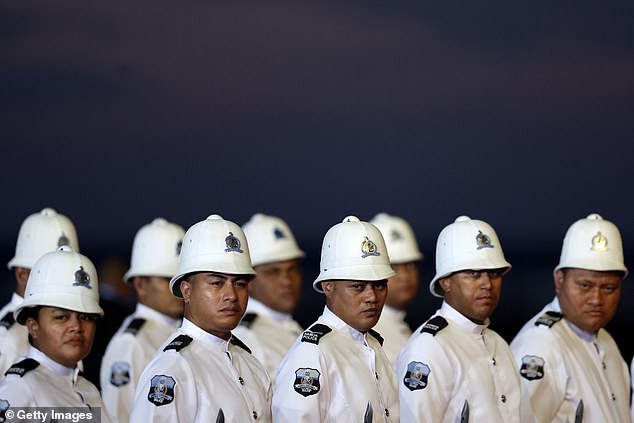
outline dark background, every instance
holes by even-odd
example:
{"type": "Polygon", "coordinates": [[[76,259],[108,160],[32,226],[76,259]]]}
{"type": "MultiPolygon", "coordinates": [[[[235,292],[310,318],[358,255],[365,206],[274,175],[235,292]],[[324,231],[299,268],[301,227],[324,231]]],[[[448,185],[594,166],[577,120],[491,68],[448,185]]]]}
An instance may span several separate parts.
{"type": "MultiPolygon", "coordinates": [[[[158,215],[187,227],[215,212],[242,225],[257,211],[286,218],[308,256],[304,263],[306,290],[296,317],[306,326],[320,313],[325,300],[309,288],[318,271],[320,242],[327,229],[351,213],[367,221],[382,210],[411,221],[426,257],[422,265],[422,288],[408,318],[416,327],[440,305],[425,288],[433,274],[435,241],[441,229],[463,213],[490,222],[497,231],[513,269],[506,278],[501,302],[492,324],[509,342],[523,323],[553,297],[552,276],[566,228],[574,221],[596,211],[621,227],[628,265],[634,241],[631,177],[634,88],[634,3],[628,1],[598,2],[359,2],[241,2],[175,1],[39,2],[10,0],[0,4],[0,123],[3,206],[0,230],[0,260],[11,259],[18,229],[24,217],[48,206],[70,217],[76,223],[82,252],[101,266],[112,255],[128,261],[134,232],[158,215]]],[[[634,320],[631,280],[625,280],[620,309],[609,327],[628,361],[634,351],[630,328],[634,320]]],[[[0,299],[8,299],[13,287],[11,273],[3,270],[0,299]]],[[[117,285],[118,276],[102,277],[117,285]]]]}

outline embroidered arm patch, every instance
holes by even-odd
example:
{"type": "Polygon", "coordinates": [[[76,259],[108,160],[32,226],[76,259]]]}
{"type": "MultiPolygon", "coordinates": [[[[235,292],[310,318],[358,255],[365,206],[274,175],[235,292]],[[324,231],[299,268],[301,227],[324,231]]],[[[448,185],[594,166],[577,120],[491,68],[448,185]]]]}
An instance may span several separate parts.
{"type": "Polygon", "coordinates": [[[293,386],[296,392],[305,397],[317,394],[320,389],[320,373],[317,369],[307,368],[298,368],[295,373],[296,377],[293,386]]]}
{"type": "Polygon", "coordinates": [[[430,367],[426,364],[421,362],[413,361],[408,364],[406,372],[403,381],[404,385],[410,390],[412,391],[424,389],[428,384],[428,377],[431,371],[430,367]]]}

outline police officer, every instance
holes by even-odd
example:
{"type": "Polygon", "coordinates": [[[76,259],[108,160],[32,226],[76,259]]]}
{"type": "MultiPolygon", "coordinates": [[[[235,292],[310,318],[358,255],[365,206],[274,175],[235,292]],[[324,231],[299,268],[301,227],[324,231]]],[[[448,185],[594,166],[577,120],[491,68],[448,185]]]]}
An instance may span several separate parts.
{"type": "Polygon", "coordinates": [[[411,334],[411,327],[404,321],[407,307],[414,299],[418,291],[419,283],[419,271],[418,266],[423,257],[420,251],[413,231],[408,222],[401,218],[384,213],[379,213],[370,223],[374,224],[381,232],[386,243],[391,265],[397,274],[388,280],[389,288],[384,308],[380,318],[374,330],[382,334],[384,341],[383,347],[388,358],[394,364],[399,353],[411,334]]]}
{"type": "Polygon", "coordinates": [[[431,295],[444,298],[443,304],[433,317],[417,329],[403,349],[397,360],[397,373],[400,378],[399,389],[402,420],[409,422],[519,422],[519,380],[510,347],[498,334],[488,328],[490,316],[498,305],[503,275],[512,267],[505,259],[500,242],[493,228],[485,222],[461,216],[441,231],[436,244],[436,274],[430,284],[431,295]]]}
{"type": "Polygon", "coordinates": [[[40,213],[32,214],[25,219],[20,228],[17,241],[15,255],[8,264],[8,268],[14,271],[16,282],[16,289],[12,296],[11,301],[0,310],[0,379],[8,367],[20,357],[26,356],[29,346],[27,339],[28,333],[26,327],[15,323],[13,312],[22,301],[31,269],[37,260],[46,253],[56,250],[59,246],[70,245],[75,251],[79,251],[77,235],[74,225],[67,217],[57,213],[52,208],[45,208],[40,213]]]}
{"type": "Polygon", "coordinates": [[[560,261],[554,272],[555,299],[547,305],[522,328],[511,344],[521,377],[522,405],[522,422],[574,421],[579,422],[629,422],[630,379],[627,366],[615,342],[604,328],[615,314],[621,291],[621,284],[628,272],[624,264],[621,237],[617,227],[597,214],[591,214],[587,218],[578,220],[570,226],[564,238],[560,261]]]}
{"type": "MultiPolygon", "coordinates": [[[[29,277],[24,300],[14,311],[15,320],[28,328],[30,346],[26,358],[12,365],[0,383],[0,416],[4,416],[8,407],[84,407],[86,412],[98,413],[104,407],[97,388],[82,376],[77,365],[90,351],[96,330],[96,319],[104,313],[99,305],[98,282],[94,266],[86,257],[75,252],[68,246],[64,246],[55,251],[44,255],[34,265],[29,277]]],[[[101,414],[101,421],[110,421],[104,410],[101,414]]]]}
{"type": "Polygon", "coordinates": [[[174,295],[184,299],[184,318],[181,326],[158,351],[139,379],[130,421],[144,423],[149,421],[190,422],[226,422],[270,421],[271,389],[270,379],[262,365],[252,356],[248,347],[230,333],[237,326],[245,311],[248,299],[248,284],[255,273],[251,265],[246,239],[239,226],[216,215],[211,215],[207,219],[192,226],[185,235],[177,274],[170,280],[170,289],[174,295]]]}
{"type": "Polygon", "coordinates": [[[376,227],[353,216],[349,216],[329,230],[324,237],[319,275],[313,284],[314,289],[326,295],[326,306],[322,315],[295,343],[279,367],[273,397],[273,417],[276,422],[399,422],[398,395],[394,371],[381,346],[382,337],[371,329],[379,319],[387,293],[387,279],[394,276],[380,231],[376,227]]]}
{"type": "Polygon", "coordinates": [[[249,284],[249,300],[246,313],[233,333],[248,344],[254,355],[265,367],[273,383],[276,371],[282,359],[304,329],[291,317],[301,296],[302,278],[300,263],[305,253],[300,250],[289,227],[282,219],[257,213],[242,227],[247,238],[252,264],[257,274],[249,284]]]}
{"type": "Polygon", "coordinates": [[[133,285],[137,293],[138,302],[135,312],[126,318],[121,327],[109,343],[102,361],[100,376],[103,399],[110,413],[125,422],[129,421],[134,395],[139,377],[156,352],[158,348],[179,326],[183,311],[183,300],[172,295],[169,286],[170,278],[177,273],[179,256],[185,231],[179,226],[157,217],[153,222],[142,227],[136,234],[132,248],[131,267],[124,277],[125,281],[133,285]]]}

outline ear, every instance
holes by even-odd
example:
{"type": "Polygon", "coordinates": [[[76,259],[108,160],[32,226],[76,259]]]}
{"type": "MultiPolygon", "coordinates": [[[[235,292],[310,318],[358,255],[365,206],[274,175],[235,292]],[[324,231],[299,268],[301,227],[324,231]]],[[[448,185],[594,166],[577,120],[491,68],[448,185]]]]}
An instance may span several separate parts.
{"type": "Polygon", "coordinates": [[[146,286],[148,279],[144,277],[137,277],[139,276],[132,278],[132,284],[137,292],[138,297],[140,298],[144,296],[146,290],[146,286]]]}
{"type": "Polygon", "coordinates": [[[33,340],[37,340],[39,336],[39,324],[37,320],[31,317],[29,317],[26,321],[26,325],[29,335],[31,336],[33,340]]]}
{"type": "Polygon", "coordinates": [[[452,292],[451,291],[451,287],[450,280],[447,276],[446,278],[439,279],[437,282],[440,286],[442,290],[446,293],[452,292]]]}
{"type": "Polygon", "coordinates": [[[25,291],[29,275],[31,270],[23,267],[16,267],[14,270],[15,277],[17,284],[17,293],[23,296],[25,291]]]}
{"type": "Polygon", "coordinates": [[[325,294],[327,298],[331,296],[332,296],[334,289],[334,282],[330,281],[323,281],[325,282],[321,282],[321,287],[325,294]]]}
{"type": "Polygon", "coordinates": [[[191,282],[188,281],[184,279],[180,281],[180,290],[183,297],[184,304],[188,304],[190,301],[192,286],[191,282]]]}
{"type": "Polygon", "coordinates": [[[559,294],[562,289],[563,289],[563,285],[565,277],[565,275],[564,271],[560,269],[554,272],[554,283],[556,294],[559,294]]]}

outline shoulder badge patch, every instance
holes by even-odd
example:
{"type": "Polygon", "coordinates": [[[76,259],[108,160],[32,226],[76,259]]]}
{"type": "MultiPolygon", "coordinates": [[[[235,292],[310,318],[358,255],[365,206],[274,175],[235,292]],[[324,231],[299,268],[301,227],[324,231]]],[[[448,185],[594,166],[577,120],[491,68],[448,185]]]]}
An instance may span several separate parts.
{"type": "Polygon", "coordinates": [[[326,325],[317,323],[312,326],[308,330],[304,331],[302,336],[301,341],[315,344],[319,344],[320,338],[333,330],[326,325]]]}
{"type": "Polygon", "coordinates": [[[427,321],[423,327],[420,332],[423,333],[429,333],[434,336],[443,329],[448,326],[447,320],[441,316],[437,315],[427,321]]]}
{"type": "Polygon", "coordinates": [[[244,327],[248,329],[248,328],[252,327],[251,326],[258,316],[256,313],[249,312],[249,313],[244,314],[244,315],[239,324],[239,325],[244,327]]]}
{"type": "Polygon", "coordinates": [[[403,381],[405,387],[412,391],[424,389],[428,384],[428,376],[431,371],[430,366],[421,362],[413,361],[408,364],[406,372],[403,381]]]}
{"type": "Polygon", "coordinates": [[[544,368],[545,360],[538,356],[530,355],[526,355],[522,358],[522,362],[520,370],[520,375],[528,380],[538,380],[543,378],[544,374],[544,368]]]}
{"type": "Polygon", "coordinates": [[[111,370],[110,383],[114,386],[118,387],[126,385],[130,382],[130,366],[128,362],[119,361],[112,364],[111,370]]]}
{"type": "Polygon", "coordinates": [[[178,352],[179,351],[187,346],[191,343],[193,339],[189,336],[185,335],[179,335],[173,340],[165,347],[164,347],[163,351],[174,350],[178,352]]]}
{"type": "Polygon", "coordinates": [[[550,328],[556,323],[561,320],[563,316],[561,313],[553,311],[547,311],[538,318],[535,323],[536,326],[544,325],[550,328]]]}
{"type": "Polygon", "coordinates": [[[249,347],[238,338],[233,335],[232,334],[230,341],[230,343],[239,347],[243,349],[249,353],[250,354],[252,353],[249,347]]]}
{"type": "Polygon", "coordinates": [[[7,400],[1,399],[0,399],[0,422],[5,422],[6,416],[5,414],[8,409],[10,406],[9,402],[7,400]]]}
{"type": "Polygon", "coordinates": [[[317,369],[307,368],[298,368],[295,373],[296,377],[293,385],[296,392],[305,397],[319,393],[320,387],[320,373],[317,369]]]}
{"type": "Polygon", "coordinates": [[[171,376],[161,375],[154,375],[150,382],[150,387],[148,395],[148,401],[153,403],[156,407],[169,404],[173,402],[175,396],[174,389],[176,382],[171,376]]]}
{"type": "Polygon", "coordinates": [[[136,336],[138,332],[147,320],[143,318],[135,318],[129,323],[124,332],[129,333],[135,336],[136,336]]]}
{"type": "Polygon", "coordinates": [[[373,330],[374,329],[371,329],[367,332],[371,335],[376,339],[377,339],[381,346],[383,346],[384,340],[384,339],[378,332],[373,330]]]}
{"type": "Polygon", "coordinates": [[[38,367],[40,363],[34,359],[28,358],[14,364],[5,372],[5,376],[12,374],[19,375],[17,376],[23,377],[27,373],[32,370],[38,367]]]}
{"type": "Polygon", "coordinates": [[[0,327],[3,327],[8,330],[12,327],[15,322],[15,320],[11,311],[4,316],[0,320],[0,327]]]}

